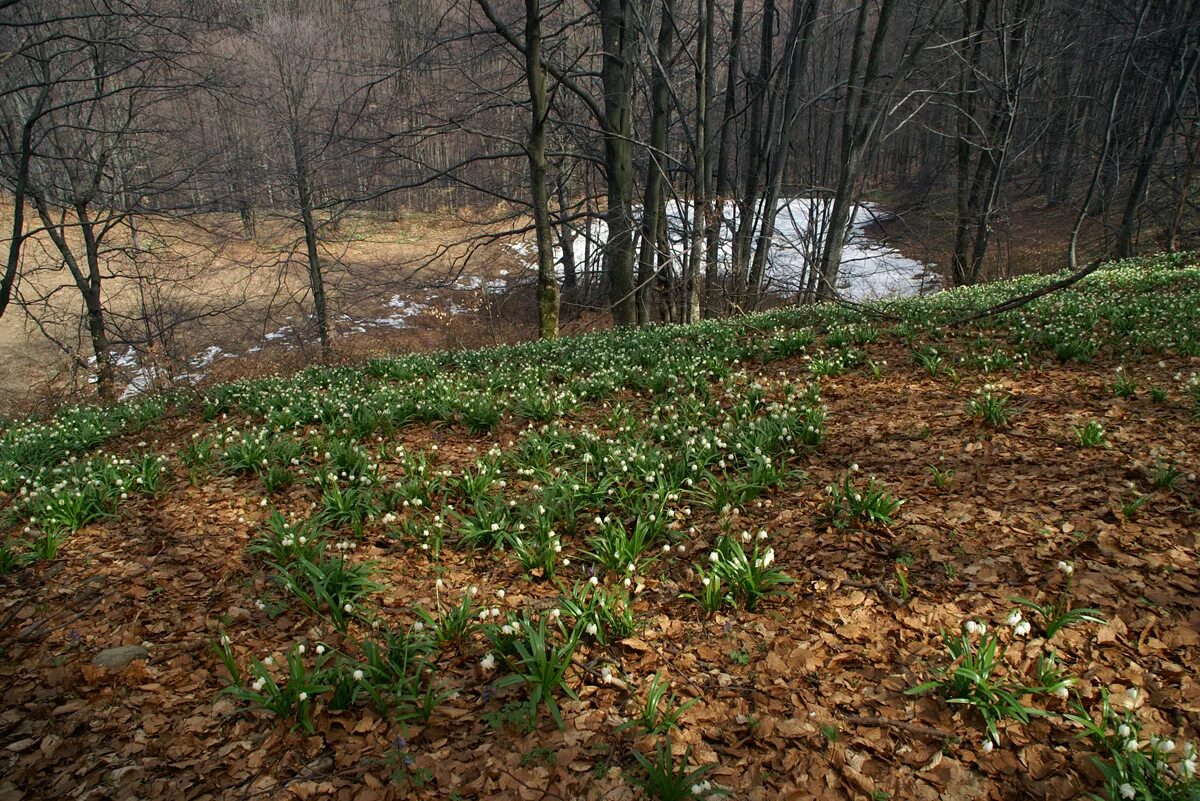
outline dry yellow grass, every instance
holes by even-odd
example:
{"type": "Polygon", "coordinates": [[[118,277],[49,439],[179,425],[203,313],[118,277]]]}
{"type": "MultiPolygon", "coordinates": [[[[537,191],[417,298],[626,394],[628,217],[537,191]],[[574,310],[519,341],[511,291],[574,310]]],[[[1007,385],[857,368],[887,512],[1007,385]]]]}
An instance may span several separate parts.
{"type": "MultiPolygon", "coordinates": [[[[125,336],[114,336],[114,349],[126,350],[121,340],[146,340],[146,316],[178,321],[170,337],[142,349],[141,363],[162,363],[166,375],[187,371],[186,360],[214,345],[240,358],[218,360],[209,371],[221,377],[298,367],[315,356],[315,336],[301,330],[311,312],[301,231],[289,221],[272,217],[260,220],[254,240],[243,237],[239,221],[230,215],[204,215],[183,221],[141,220],[136,258],[131,258],[130,235],[125,228],[111,235],[104,292],[112,326],[125,336]],[[266,336],[290,325],[294,329],[269,341],[266,336]]],[[[504,242],[480,238],[500,232],[505,225],[466,220],[448,212],[353,216],[323,230],[322,256],[336,350],[342,359],[389,350],[480,344],[522,336],[511,309],[501,316],[462,313],[479,311],[484,293],[454,288],[461,276],[496,277],[502,270],[515,279],[523,266],[504,242]],[[393,297],[427,306],[401,329],[359,324],[397,312],[387,304],[393,297]]],[[[0,413],[23,410],[33,404],[87,394],[86,361],[93,353],[82,324],[80,296],[49,237],[41,233],[26,242],[17,299],[0,321],[0,413]]],[[[2,231],[11,229],[11,205],[0,211],[2,231]]],[[[502,217],[494,210],[477,213],[482,220],[502,217]]],[[[72,243],[83,250],[78,235],[72,243]]]]}

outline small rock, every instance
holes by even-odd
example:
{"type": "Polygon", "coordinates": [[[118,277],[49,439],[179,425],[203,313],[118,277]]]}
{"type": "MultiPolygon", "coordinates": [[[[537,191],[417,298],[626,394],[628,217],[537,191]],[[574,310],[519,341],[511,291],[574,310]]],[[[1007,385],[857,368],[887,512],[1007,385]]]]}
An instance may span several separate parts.
{"type": "Polygon", "coordinates": [[[139,645],[129,645],[110,648],[101,651],[93,657],[92,664],[97,666],[115,670],[123,669],[136,659],[148,659],[149,655],[147,649],[139,645]]]}

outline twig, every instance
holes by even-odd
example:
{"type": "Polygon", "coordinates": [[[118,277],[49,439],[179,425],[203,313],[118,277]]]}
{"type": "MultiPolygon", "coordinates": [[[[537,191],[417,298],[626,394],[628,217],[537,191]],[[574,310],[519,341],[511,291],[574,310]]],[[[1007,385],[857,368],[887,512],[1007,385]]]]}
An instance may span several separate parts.
{"type": "Polygon", "coordinates": [[[1069,287],[1097,270],[1104,264],[1103,260],[1098,258],[1083,268],[1061,280],[1052,282],[1032,292],[1010,299],[991,307],[947,323],[950,326],[956,326],[1017,309],[1029,303],[1038,298],[1069,287]]]}
{"type": "Polygon", "coordinates": [[[907,722],[894,720],[887,718],[870,716],[844,715],[843,719],[850,725],[892,728],[939,739],[951,739],[957,735],[940,729],[907,722]]]}
{"type": "Polygon", "coordinates": [[[842,585],[849,586],[860,589],[875,591],[891,601],[894,606],[898,608],[904,605],[902,601],[891,593],[881,582],[859,582],[834,576],[818,567],[809,565],[807,569],[812,573],[820,578],[830,581],[835,581],[842,585]]]}

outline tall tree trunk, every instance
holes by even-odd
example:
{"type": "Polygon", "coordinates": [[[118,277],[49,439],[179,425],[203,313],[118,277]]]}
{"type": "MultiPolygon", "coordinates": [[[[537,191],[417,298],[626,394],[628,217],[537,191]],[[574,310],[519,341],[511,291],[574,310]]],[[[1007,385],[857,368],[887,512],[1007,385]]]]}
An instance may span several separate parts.
{"type": "Polygon", "coordinates": [[[955,144],[956,162],[956,212],[954,245],[952,259],[952,281],[955,286],[969,284],[969,266],[971,221],[974,217],[972,183],[972,138],[976,133],[975,118],[979,88],[979,74],[982,68],[982,45],[989,0],[966,0],[962,4],[962,33],[960,37],[959,80],[956,114],[957,136],[955,144]]]}
{"type": "Polygon", "coordinates": [[[537,301],[539,313],[539,334],[542,339],[555,339],[558,335],[559,295],[554,267],[553,248],[553,235],[550,213],[545,146],[548,103],[544,72],[541,60],[541,19],[538,0],[525,0],[525,51],[526,75],[530,96],[532,117],[527,146],[538,262],[537,301]]]}
{"type": "Polygon", "coordinates": [[[632,204],[633,184],[632,140],[632,53],[635,33],[631,18],[632,0],[601,0],[598,4],[603,46],[601,72],[604,100],[605,126],[604,139],[608,205],[604,215],[608,230],[604,258],[614,325],[620,327],[636,324],[634,269],[635,248],[632,204]]]}
{"type": "MultiPolygon", "coordinates": [[[[737,72],[740,62],[741,42],[743,31],[744,0],[734,0],[723,112],[721,119],[721,135],[717,161],[712,180],[712,189],[706,229],[706,305],[705,316],[713,317],[722,313],[721,282],[719,270],[720,241],[724,226],[724,209],[729,187],[730,162],[734,139],[735,108],[737,89],[737,72]]],[[[706,7],[707,21],[712,22],[713,4],[710,0],[706,7]]]]}
{"type": "Polygon", "coordinates": [[[1176,206],[1166,233],[1165,240],[1167,250],[1171,252],[1179,251],[1182,222],[1189,197],[1190,186],[1195,176],[1197,158],[1200,153],[1200,137],[1196,137],[1188,146],[1187,150],[1188,154],[1183,176],[1180,181],[1176,206]]]}
{"type": "Polygon", "coordinates": [[[1101,176],[1109,154],[1116,120],[1119,101],[1124,85],[1124,81],[1132,62],[1134,49],[1141,34],[1142,28],[1151,5],[1151,0],[1143,0],[1138,19],[1127,46],[1121,68],[1113,88],[1105,124],[1103,142],[1099,157],[1093,169],[1089,184],[1072,228],[1067,251],[1067,268],[1074,272],[1077,268],[1077,249],[1080,232],[1098,188],[1101,176]]]}
{"type": "Polygon", "coordinates": [[[331,352],[331,345],[327,311],[326,295],[319,249],[319,242],[316,230],[308,161],[301,142],[298,127],[293,125],[291,129],[293,163],[298,203],[305,242],[309,287],[313,297],[314,312],[322,358],[327,359],[331,352]]]}
{"type": "Polygon", "coordinates": [[[708,206],[708,191],[707,142],[709,105],[711,94],[709,83],[712,61],[709,55],[710,39],[712,28],[711,21],[706,15],[712,12],[711,3],[706,0],[698,0],[697,8],[698,14],[702,15],[699,39],[699,51],[696,56],[697,71],[696,78],[696,118],[693,160],[692,225],[689,233],[688,266],[685,282],[687,322],[698,322],[701,317],[701,279],[704,256],[704,236],[708,206]]]}
{"type": "MultiPolygon", "coordinates": [[[[834,296],[845,238],[854,204],[854,196],[861,168],[862,156],[866,143],[860,133],[863,101],[867,80],[865,74],[861,75],[871,6],[870,0],[861,0],[853,39],[841,138],[841,162],[826,231],[826,240],[822,255],[817,293],[819,299],[829,299],[834,296]]],[[[889,0],[882,0],[875,37],[876,44],[881,41],[880,29],[886,30],[893,3],[889,0]]]]}
{"type": "Polygon", "coordinates": [[[9,245],[4,274],[0,280],[0,318],[4,314],[11,300],[25,236],[24,229],[24,218],[30,166],[33,153],[32,137],[34,128],[42,113],[49,94],[49,82],[43,84],[33,105],[22,124],[17,151],[17,167],[13,187],[13,215],[9,245]]]}
{"type": "Polygon", "coordinates": [[[764,0],[758,69],[750,83],[748,100],[749,116],[742,185],[737,197],[738,221],[731,248],[732,297],[736,308],[742,308],[745,302],[751,246],[758,219],[761,174],[764,170],[768,147],[763,131],[763,117],[769,90],[769,83],[773,65],[773,51],[775,16],[775,0],[764,0]]]}
{"type": "Polygon", "coordinates": [[[1145,138],[1138,160],[1135,174],[1116,235],[1116,257],[1125,258],[1135,255],[1134,238],[1137,216],[1144,201],[1151,173],[1161,146],[1179,112],[1179,107],[1187,92],[1200,60],[1200,42],[1195,41],[1189,31],[1183,35],[1179,44],[1179,59],[1182,65],[1178,78],[1171,84],[1172,69],[1163,77],[1162,90],[1170,95],[1170,101],[1160,105],[1145,138]]]}
{"type": "Polygon", "coordinates": [[[761,287],[776,227],[776,220],[783,183],[788,168],[792,136],[799,109],[802,79],[820,0],[793,0],[791,28],[788,39],[786,81],[782,92],[784,97],[783,113],[779,118],[770,155],[768,173],[768,185],[762,206],[762,219],[749,279],[749,307],[756,310],[760,304],[761,287]]]}
{"type": "Polygon", "coordinates": [[[675,23],[674,14],[674,0],[662,0],[661,21],[656,43],[657,50],[651,92],[651,117],[649,151],[641,231],[641,247],[638,260],[636,300],[638,323],[644,324],[650,321],[651,299],[658,260],[656,251],[659,240],[657,234],[660,218],[665,212],[663,191],[664,161],[667,156],[667,137],[669,98],[669,78],[666,71],[670,62],[675,23]]]}

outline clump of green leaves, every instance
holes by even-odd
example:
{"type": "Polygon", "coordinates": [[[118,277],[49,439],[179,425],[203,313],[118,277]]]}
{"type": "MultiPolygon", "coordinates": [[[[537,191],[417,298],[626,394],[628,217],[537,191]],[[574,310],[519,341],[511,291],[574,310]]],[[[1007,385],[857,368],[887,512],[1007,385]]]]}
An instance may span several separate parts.
{"type": "Polygon", "coordinates": [[[573,653],[579,642],[579,628],[567,630],[556,615],[553,623],[547,623],[548,615],[539,617],[535,623],[526,613],[518,617],[512,617],[503,624],[485,626],[485,634],[508,673],[497,681],[497,687],[524,685],[529,692],[528,709],[530,717],[535,717],[539,705],[545,705],[556,725],[561,729],[565,726],[556,697],[560,692],[574,698],[578,697],[566,681],[573,653]]]}
{"type": "Polygon", "coordinates": [[[1096,447],[1105,444],[1106,440],[1106,434],[1102,425],[1097,421],[1093,420],[1089,420],[1084,426],[1072,426],[1072,430],[1079,445],[1083,447],[1096,447]]]}
{"type": "Polygon", "coordinates": [[[297,644],[288,651],[282,673],[278,678],[272,670],[275,666],[272,656],[262,660],[255,658],[250,661],[248,681],[244,683],[243,674],[236,661],[229,638],[223,634],[214,648],[233,681],[223,692],[253,707],[266,710],[281,718],[293,720],[293,728],[300,728],[309,733],[314,731],[311,717],[313,705],[319,696],[332,690],[333,686],[324,682],[324,667],[332,654],[318,645],[315,666],[310,668],[305,662],[305,645],[297,644]]]}
{"type": "MultiPolygon", "coordinates": [[[[1141,723],[1132,709],[1120,713],[1114,709],[1108,692],[1102,689],[1100,711],[1098,719],[1077,699],[1073,710],[1064,717],[1079,727],[1097,753],[1091,759],[1103,777],[1107,801],[1124,801],[1128,799],[1145,799],[1149,801],[1194,801],[1200,797],[1200,780],[1197,776],[1197,749],[1195,743],[1185,742],[1181,749],[1169,738],[1152,737],[1143,741],[1141,723]]],[[[1136,694],[1128,696],[1131,706],[1136,694]]]]}
{"type": "Polygon", "coordinates": [[[1012,395],[998,386],[987,384],[975,393],[967,402],[966,409],[970,416],[994,428],[1006,427],[1009,423],[1014,412],[1010,404],[1012,395]]]}
{"type": "Polygon", "coordinates": [[[826,489],[826,497],[822,519],[838,528],[845,528],[858,525],[890,526],[905,502],[885,489],[884,485],[872,477],[863,488],[856,487],[852,473],[847,471],[839,482],[829,485],[826,489]]]}
{"type": "Polygon", "coordinates": [[[709,568],[707,572],[700,564],[695,567],[703,586],[700,595],[686,594],[682,596],[699,602],[709,612],[717,611],[727,603],[754,611],[763,599],[786,594],[783,587],[795,581],[775,565],[775,550],[766,543],[767,535],[764,530],[755,535],[746,530],[739,539],[725,534],[720,537],[709,555],[709,568]],[[742,543],[753,544],[753,550],[747,553],[742,543]]]}
{"type": "Polygon", "coordinates": [[[697,699],[691,699],[681,704],[675,693],[671,692],[669,683],[660,671],[649,681],[644,698],[637,708],[637,715],[616,727],[618,732],[637,727],[644,734],[665,735],[677,728],[684,712],[696,703],[697,699]]]}

